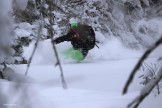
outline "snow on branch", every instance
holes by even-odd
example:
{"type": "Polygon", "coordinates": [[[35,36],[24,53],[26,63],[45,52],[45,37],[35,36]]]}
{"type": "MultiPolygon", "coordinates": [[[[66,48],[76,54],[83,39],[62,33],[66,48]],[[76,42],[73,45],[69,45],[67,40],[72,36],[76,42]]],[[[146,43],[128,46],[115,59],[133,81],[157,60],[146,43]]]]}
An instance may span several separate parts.
{"type": "Polygon", "coordinates": [[[140,104],[145,98],[146,97],[148,96],[153,89],[158,83],[162,78],[162,65],[157,74],[157,78],[153,80],[151,80],[151,82],[144,87],[141,91],[140,95],[133,100],[128,106],[130,108],[130,107],[133,108],[137,108],[140,104]]]}
{"type": "Polygon", "coordinates": [[[155,44],[145,52],[136,65],[130,75],[123,90],[123,94],[127,93],[128,89],[128,88],[133,80],[135,75],[137,71],[140,67],[146,58],[150,55],[152,51],[156,49],[162,42],[162,35],[161,38],[155,42],[155,44]]]}

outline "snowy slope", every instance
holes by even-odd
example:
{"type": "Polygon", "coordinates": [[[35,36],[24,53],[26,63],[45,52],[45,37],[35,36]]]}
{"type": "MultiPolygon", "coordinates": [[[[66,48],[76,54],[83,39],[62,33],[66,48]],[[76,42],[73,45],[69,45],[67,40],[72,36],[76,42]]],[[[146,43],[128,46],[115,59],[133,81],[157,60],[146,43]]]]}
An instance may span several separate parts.
{"type": "MultiPolygon", "coordinates": [[[[50,108],[54,106],[57,108],[76,108],[74,107],[83,108],[125,108],[128,103],[138,94],[138,90],[131,89],[131,93],[125,96],[122,96],[121,93],[122,89],[127,77],[128,77],[130,70],[134,64],[136,60],[122,60],[120,61],[110,61],[91,63],[69,64],[67,64],[63,65],[64,75],[65,73],[65,78],[67,82],[68,88],[67,90],[63,90],[61,85],[59,69],[54,67],[53,65],[32,65],[30,70],[29,72],[29,76],[36,80],[35,84],[39,86],[40,88],[37,92],[37,96],[40,100],[38,101],[43,101],[43,103],[41,102],[44,106],[49,105],[48,108],[50,108]],[[119,66],[116,69],[115,66],[119,66]],[[119,64],[121,64],[122,62],[123,66],[119,64]]],[[[15,66],[16,70],[19,72],[25,71],[25,65],[23,70],[22,65],[21,67],[17,66],[15,66]]]]}
{"type": "MultiPolygon", "coordinates": [[[[55,63],[56,61],[51,47],[50,40],[44,41],[45,42],[40,42],[35,55],[29,71],[28,77],[30,77],[36,81],[28,83],[30,91],[34,91],[29,93],[29,97],[28,97],[34,108],[54,108],[52,107],[59,108],[119,108],[124,108],[138,95],[140,90],[143,86],[139,84],[140,80],[139,78],[140,72],[136,77],[134,81],[129,90],[129,93],[125,95],[121,95],[124,85],[132,69],[141,55],[143,51],[136,51],[124,48],[120,42],[116,39],[112,39],[107,42],[102,42],[105,44],[100,45],[100,49],[96,48],[90,51],[86,59],[82,62],[77,64],[73,61],[69,60],[65,60],[61,52],[72,46],[68,43],[65,43],[57,45],[58,50],[61,60],[65,78],[68,86],[67,91],[62,88],[60,76],[60,71],[58,67],[55,67],[55,63]]],[[[162,96],[158,96],[156,99],[153,95],[150,95],[148,99],[139,107],[142,108],[160,108],[161,104],[159,100],[161,100],[162,96]]],[[[24,74],[26,69],[26,65],[16,65],[12,67],[15,71],[21,74],[24,74]]],[[[25,48],[25,53],[24,55],[28,58],[30,55],[33,48],[32,44],[27,48],[25,48]]],[[[151,56],[154,57],[156,56],[156,53],[151,56]]],[[[154,59],[152,58],[148,61],[153,61],[154,59]]]]}
{"type": "MultiPolygon", "coordinates": [[[[126,106],[138,95],[140,88],[141,90],[141,86],[139,83],[139,79],[136,78],[128,94],[124,96],[120,94],[122,90],[126,80],[132,68],[135,64],[137,60],[119,60],[117,61],[102,61],[94,63],[67,64],[64,64],[63,67],[64,72],[66,81],[68,86],[67,90],[62,89],[60,77],[60,73],[58,67],[54,68],[53,64],[49,65],[37,65],[33,64],[30,69],[29,73],[29,77],[31,77],[35,80],[35,84],[30,83],[38,88],[33,90],[35,91],[37,95],[36,94],[37,101],[34,105],[36,104],[37,107],[42,108],[48,107],[49,108],[54,108],[52,107],[61,108],[116,108],[126,108],[126,106]]],[[[16,70],[21,73],[25,71],[26,66],[24,66],[24,68],[17,66],[15,66],[16,70]]],[[[155,102],[154,100],[155,97],[151,96],[151,97],[148,101],[154,102],[159,104],[157,100],[162,97],[158,97],[155,102]]],[[[145,108],[148,103],[146,102],[141,108],[145,108]]],[[[30,93],[31,97],[35,97],[35,94],[31,94],[30,93]]],[[[157,104],[151,104],[153,106],[157,104]]],[[[148,108],[152,108],[153,107],[146,107],[148,108]]],[[[157,107],[155,108],[159,108],[161,107],[157,107]]]]}

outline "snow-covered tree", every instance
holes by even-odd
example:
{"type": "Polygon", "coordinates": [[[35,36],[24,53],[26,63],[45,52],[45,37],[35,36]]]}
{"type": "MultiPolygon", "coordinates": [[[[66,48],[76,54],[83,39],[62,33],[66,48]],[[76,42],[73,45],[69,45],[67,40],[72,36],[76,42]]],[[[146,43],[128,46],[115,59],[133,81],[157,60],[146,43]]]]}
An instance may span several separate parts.
{"type": "MultiPolygon", "coordinates": [[[[147,48],[154,42],[158,39],[160,34],[157,31],[156,26],[158,25],[154,25],[147,19],[157,16],[157,17],[162,15],[162,11],[161,0],[121,0],[123,1],[117,0],[87,0],[89,1],[83,0],[59,0],[61,1],[56,0],[38,0],[32,1],[34,0],[29,0],[27,5],[25,5],[26,9],[21,9],[21,7],[15,8],[14,9],[14,13],[16,21],[20,23],[21,22],[26,22],[31,23],[29,24],[33,26],[33,25],[37,26],[39,20],[44,20],[45,24],[43,28],[44,28],[45,31],[48,31],[48,24],[49,22],[47,17],[48,17],[47,11],[48,5],[47,3],[50,1],[53,7],[52,9],[54,14],[54,26],[55,34],[58,36],[62,36],[60,35],[66,34],[68,27],[68,21],[70,17],[77,17],[81,23],[85,23],[93,26],[96,31],[99,31],[106,35],[105,36],[109,38],[109,37],[114,36],[120,39],[126,47],[137,48],[147,48]]],[[[35,34],[30,34],[30,39],[26,38],[26,41],[33,39],[35,36],[35,34]]],[[[42,39],[47,39],[50,37],[46,34],[44,34],[42,39]]],[[[33,31],[39,27],[35,27],[33,31]]]]}
{"type": "Polygon", "coordinates": [[[9,64],[14,63],[15,60],[13,56],[14,56],[15,52],[11,46],[14,44],[14,36],[12,30],[12,23],[10,15],[9,17],[9,13],[11,10],[11,6],[9,1],[8,0],[6,1],[2,0],[4,1],[1,1],[0,6],[0,32],[1,33],[0,36],[0,64],[7,64],[5,63],[9,64]]]}
{"type": "MultiPolygon", "coordinates": [[[[4,68],[6,64],[14,63],[14,57],[13,59],[14,51],[11,47],[14,38],[11,29],[12,31],[12,22],[10,18],[12,18],[9,15],[9,11],[11,11],[11,1],[9,0],[1,0],[0,3],[0,14],[1,12],[0,17],[0,72],[1,76],[0,77],[3,78],[3,74],[2,73],[4,68]]],[[[6,94],[2,94],[1,88],[0,93],[0,98],[1,102],[0,103],[0,107],[2,108],[6,107],[4,105],[4,103],[8,103],[7,102],[6,94]]]]}

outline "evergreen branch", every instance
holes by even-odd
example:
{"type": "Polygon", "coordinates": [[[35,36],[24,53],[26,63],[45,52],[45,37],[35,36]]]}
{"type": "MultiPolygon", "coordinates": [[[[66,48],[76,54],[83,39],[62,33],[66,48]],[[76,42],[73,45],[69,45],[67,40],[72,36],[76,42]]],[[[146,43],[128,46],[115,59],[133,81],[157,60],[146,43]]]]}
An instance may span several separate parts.
{"type": "Polygon", "coordinates": [[[130,85],[133,80],[135,75],[137,71],[140,67],[146,58],[162,43],[162,35],[161,38],[155,42],[155,44],[145,52],[136,65],[130,75],[127,81],[123,90],[123,94],[127,93],[129,85],[130,85]]]}

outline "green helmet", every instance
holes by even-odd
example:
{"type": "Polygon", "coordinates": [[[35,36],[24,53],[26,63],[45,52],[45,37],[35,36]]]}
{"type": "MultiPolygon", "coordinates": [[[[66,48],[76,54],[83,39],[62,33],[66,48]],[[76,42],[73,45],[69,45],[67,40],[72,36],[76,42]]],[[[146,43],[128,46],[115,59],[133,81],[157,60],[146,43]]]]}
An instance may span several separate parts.
{"type": "Polygon", "coordinates": [[[79,25],[78,24],[77,18],[71,18],[69,21],[71,27],[75,27],[79,25]]]}

